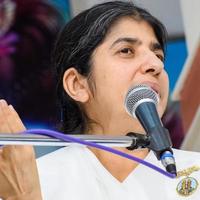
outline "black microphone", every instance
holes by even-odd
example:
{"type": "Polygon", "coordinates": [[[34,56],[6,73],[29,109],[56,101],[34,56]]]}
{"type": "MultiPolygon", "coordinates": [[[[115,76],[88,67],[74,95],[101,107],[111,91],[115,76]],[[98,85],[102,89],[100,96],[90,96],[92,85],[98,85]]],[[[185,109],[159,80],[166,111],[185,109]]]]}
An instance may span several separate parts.
{"type": "Polygon", "coordinates": [[[176,174],[176,166],[174,156],[173,157],[172,145],[168,130],[164,127],[159,117],[156,107],[159,102],[159,98],[157,93],[148,85],[138,85],[129,89],[127,94],[125,98],[125,106],[126,110],[132,117],[137,118],[143,127],[145,131],[150,138],[150,143],[147,147],[152,150],[156,156],[158,160],[160,160],[168,172],[173,173],[171,174],[176,174]]]}

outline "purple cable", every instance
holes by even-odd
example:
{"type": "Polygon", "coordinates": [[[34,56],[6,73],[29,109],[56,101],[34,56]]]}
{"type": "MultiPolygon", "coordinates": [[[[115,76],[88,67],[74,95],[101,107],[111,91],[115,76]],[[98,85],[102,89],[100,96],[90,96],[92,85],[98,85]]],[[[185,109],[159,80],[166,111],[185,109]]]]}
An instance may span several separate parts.
{"type": "Polygon", "coordinates": [[[136,157],[125,153],[115,149],[105,146],[90,142],[67,135],[64,134],[56,131],[44,129],[30,129],[21,133],[29,134],[44,135],[59,139],[63,141],[69,141],[77,143],[84,145],[93,147],[116,154],[123,157],[127,158],[127,159],[135,161],[152,169],[170,178],[174,178],[176,177],[175,175],[165,171],[162,169],[148,162],[136,157]]]}

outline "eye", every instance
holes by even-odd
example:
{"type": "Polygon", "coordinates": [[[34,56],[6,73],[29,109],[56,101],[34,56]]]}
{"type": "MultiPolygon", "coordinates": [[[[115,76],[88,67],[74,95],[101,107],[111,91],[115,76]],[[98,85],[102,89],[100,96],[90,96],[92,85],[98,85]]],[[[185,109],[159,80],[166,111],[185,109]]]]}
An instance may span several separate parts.
{"type": "Polygon", "coordinates": [[[157,57],[163,62],[164,62],[164,56],[161,54],[156,54],[157,57]]]}
{"type": "Polygon", "coordinates": [[[122,53],[128,54],[133,53],[133,50],[130,48],[124,48],[119,51],[122,53]]]}
{"type": "Polygon", "coordinates": [[[123,48],[118,51],[119,54],[123,56],[132,56],[134,54],[134,50],[132,48],[126,47],[127,48],[123,48]]]}

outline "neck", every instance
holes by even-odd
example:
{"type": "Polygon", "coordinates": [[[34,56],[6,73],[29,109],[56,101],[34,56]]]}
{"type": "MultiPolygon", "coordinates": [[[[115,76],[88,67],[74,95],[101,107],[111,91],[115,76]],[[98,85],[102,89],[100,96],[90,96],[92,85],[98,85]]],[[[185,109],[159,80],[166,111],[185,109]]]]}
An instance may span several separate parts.
{"type": "Polygon", "coordinates": [[[116,117],[113,121],[113,119],[108,120],[104,120],[104,122],[103,122],[99,120],[98,122],[92,123],[89,124],[89,129],[87,133],[88,134],[94,134],[109,135],[116,136],[125,135],[130,132],[145,134],[145,132],[137,120],[133,120],[132,118],[124,119],[116,119],[116,117]]]}
{"type": "MultiPolygon", "coordinates": [[[[121,115],[114,114],[111,112],[107,114],[109,115],[98,115],[100,112],[96,113],[90,113],[89,118],[94,119],[96,123],[90,123],[89,126],[89,130],[86,134],[99,134],[115,136],[125,135],[130,132],[134,132],[144,134],[144,129],[143,129],[138,121],[129,116],[125,113],[121,115]]],[[[105,152],[105,151],[93,148],[89,148],[96,156],[97,158],[102,164],[115,178],[121,182],[125,180],[128,175],[139,165],[135,162],[119,156],[117,155],[112,154],[109,152],[105,152]]],[[[137,157],[141,159],[144,159],[148,154],[148,149],[143,149],[131,151],[125,148],[115,148],[123,152],[137,157]]]]}
{"type": "Polygon", "coordinates": [[[127,114],[126,110],[125,112],[124,106],[122,109],[121,107],[116,109],[111,108],[103,104],[104,105],[94,102],[88,102],[85,106],[84,108],[87,115],[89,119],[93,119],[88,123],[88,129],[87,133],[91,134],[95,134],[116,135],[125,135],[130,132],[142,133],[146,133],[145,132],[138,120],[127,114]]]}
{"type": "MultiPolygon", "coordinates": [[[[129,174],[133,172],[133,171],[138,165],[138,163],[119,156],[119,155],[112,154],[108,152],[103,151],[98,149],[88,147],[94,153],[97,158],[101,163],[109,172],[111,175],[115,177],[118,181],[122,182],[127,178],[129,174]]],[[[143,159],[148,155],[149,151],[148,149],[142,149],[138,150],[130,151],[125,148],[114,148],[123,152],[141,159],[143,159]]]]}

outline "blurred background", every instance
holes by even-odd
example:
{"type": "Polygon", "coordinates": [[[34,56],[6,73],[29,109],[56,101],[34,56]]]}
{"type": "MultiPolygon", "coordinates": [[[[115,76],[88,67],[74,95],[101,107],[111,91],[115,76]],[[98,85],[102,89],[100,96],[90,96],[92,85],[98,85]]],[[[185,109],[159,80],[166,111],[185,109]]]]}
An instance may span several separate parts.
{"type": "MultiPolygon", "coordinates": [[[[97,3],[106,2],[102,0],[0,0],[0,97],[6,100],[15,107],[28,129],[29,128],[49,128],[54,129],[60,114],[56,109],[55,92],[55,83],[52,75],[51,60],[51,52],[58,32],[67,21],[84,9],[88,8],[97,3]]],[[[200,5],[200,1],[193,0],[192,6],[189,1],[173,0],[133,0],[134,4],[144,7],[160,20],[166,26],[168,33],[168,37],[165,66],[170,78],[170,95],[168,107],[163,119],[164,125],[169,129],[174,147],[190,150],[200,151],[200,111],[199,107],[200,99],[200,90],[198,85],[200,72],[200,60],[199,39],[200,29],[199,22],[200,16],[197,9],[200,5]]]]}

